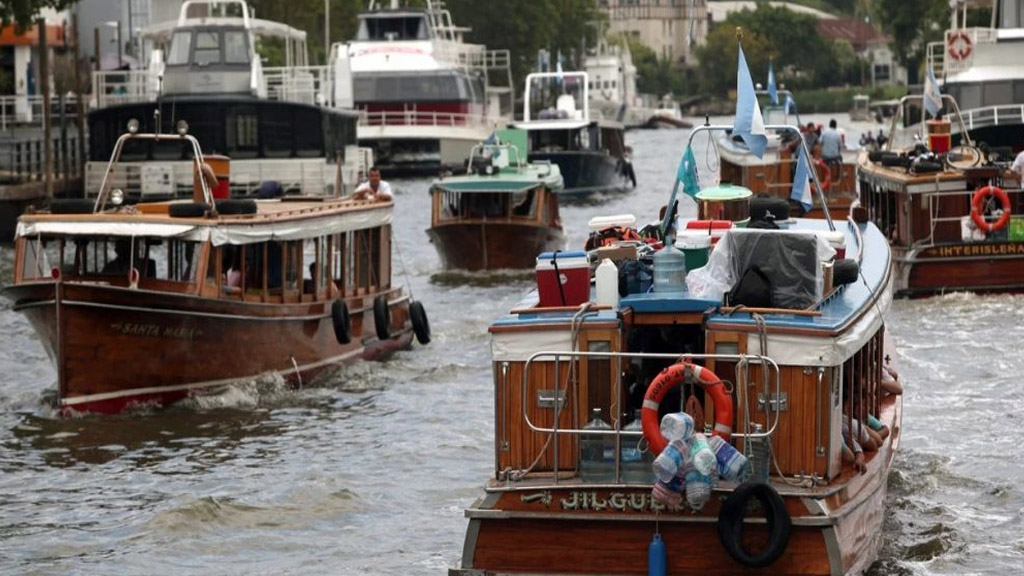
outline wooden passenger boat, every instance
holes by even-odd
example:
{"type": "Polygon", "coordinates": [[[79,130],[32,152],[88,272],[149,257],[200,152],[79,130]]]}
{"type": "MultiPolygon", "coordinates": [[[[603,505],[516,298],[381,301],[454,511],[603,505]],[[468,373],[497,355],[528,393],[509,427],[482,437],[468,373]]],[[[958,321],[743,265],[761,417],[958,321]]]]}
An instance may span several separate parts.
{"type": "Polygon", "coordinates": [[[466,174],[438,179],[431,187],[431,226],[427,231],[446,267],[469,270],[516,268],[533,268],[536,254],[564,248],[565,240],[558,204],[558,195],[563,188],[563,180],[558,166],[550,163],[526,163],[516,146],[508,144],[479,145],[473,149],[466,174]]]}
{"type": "MultiPolygon", "coordinates": [[[[859,573],[872,563],[881,545],[886,482],[901,436],[902,396],[884,395],[881,386],[886,361],[885,318],[893,295],[889,251],[885,236],[874,224],[849,219],[835,227],[845,237],[848,260],[835,269],[857,267],[856,273],[832,287],[825,272],[821,297],[813,295],[797,308],[745,309],[687,289],[630,294],[613,305],[584,304],[577,308],[539,308],[536,292],[490,326],[495,406],[494,471],[481,496],[465,511],[469,522],[461,562],[448,573],[461,576],[500,574],[648,574],[649,544],[657,533],[666,550],[667,575],[838,575],[859,573]],[[642,440],[651,446],[666,443],[658,428],[659,412],[680,410],[687,395],[694,395],[716,422],[705,429],[748,455],[763,455],[753,466],[753,479],[741,483],[719,479],[703,507],[665,504],[653,491],[650,467],[638,477],[624,456],[642,440]],[[877,450],[869,454],[862,473],[843,461],[842,422],[851,415],[863,421],[870,412],[892,431],[877,450]],[[607,479],[588,481],[586,444],[596,438],[604,443],[607,479]],[[611,415],[604,431],[583,425],[595,408],[611,415]],[[626,431],[628,419],[620,415],[642,409],[643,431],[626,431]],[[762,501],[761,511],[743,512],[751,497],[762,501]],[[661,401],[670,387],[680,387],[678,399],[661,401]]],[[[815,276],[821,269],[820,235],[830,235],[830,220],[790,219],[778,230],[732,229],[713,247],[709,266],[772,266],[780,250],[813,250],[792,269],[767,272],[775,280],[792,273],[815,276]]]]}
{"type": "Polygon", "coordinates": [[[947,95],[943,99],[954,112],[945,120],[918,124],[918,143],[909,142],[908,134],[897,129],[907,102],[920,104],[921,96],[904,96],[893,119],[892,136],[885,150],[871,154],[862,153],[858,167],[861,197],[871,219],[885,232],[892,246],[896,292],[903,295],[924,295],[952,291],[1018,291],[1024,288],[1024,220],[1020,178],[1004,164],[988,162],[970,139],[968,130],[961,126],[959,133],[966,138],[964,145],[950,148],[950,123],[963,124],[955,100],[947,95]],[[895,140],[901,135],[908,142],[902,147],[895,140]]]}
{"type": "MultiPolygon", "coordinates": [[[[123,204],[124,192],[103,184],[96,200],[55,201],[49,210],[23,215],[17,226],[13,282],[2,291],[15,310],[25,313],[57,368],[59,408],[65,411],[117,412],[133,404],[164,404],[269,374],[279,374],[287,381],[305,385],[326,369],[362,358],[375,358],[410,345],[414,333],[422,343],[429,340],[429,327],[421,304],[391,282],[391,228],[393,204],[324,197],[289,197],[262,201],[234,199],[214,202],[205,179],[197,177],[194,199],[133,205],[123,204]]],[[[203,157],[197,141],[189,135],[128,134],[121,136],[107,171],[117,170],[117,159],[126,146],[174,138],[190,147],[198,175],[203,157]]]]}
{"type": "MultiPolygon", "coordinates": [[[[769,132],[770,136],[763,157],[759,159],[749,151],[743,142],[723,134],[717,141],[720,158],[720,180],[748,188],[756,195],[766,195],[790,200],[794,175],[798,156],[788,145],[795,137],[784,140],[778,132],[773,135],[769,132]]],[[[831,215],[841,219],[845,217],[851,203],[857,199],[856,174],[857,151],[843,148],[841,163],[830,166],[818,157],[813,159],[812,166],[825,194],[825,201],[831,215]]],[[[788,120],[779,106],[766,106],[765,111],[765,122],[770,132],[773,118],[783,117],[782,125],[787,124],[788,120]]],[[[815,198],[814,206],[805,216],[812,218],[824,217],[821,200],[815,198]]],[[[790,202],[795,210],[799,205],[795,202],[790,202]]],[[[788,94],[787,90],[779,94],[788,94]]]]}

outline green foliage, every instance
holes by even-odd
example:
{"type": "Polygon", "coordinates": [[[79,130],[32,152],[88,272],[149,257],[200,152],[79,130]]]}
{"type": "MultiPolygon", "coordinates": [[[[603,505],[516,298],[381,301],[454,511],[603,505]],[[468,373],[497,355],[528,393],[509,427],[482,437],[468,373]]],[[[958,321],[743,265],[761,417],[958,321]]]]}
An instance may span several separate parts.
{"type": "Polygon", "coordinates": [[[736,27],[742,27],[744,52],[753,78],[757,82],[766,83],[769,58],[773,60],[778,83],[786,83],[791,88],[824,84],[836,76],[832,48],[817,34],[815,17],[786,9],[772,7],[766,2],[759,2],[755,11],[746,10],[730,14],[724,23],[712,30],[705,45],[698,50],[700,65],[701,90],[718,95],[735,88],[737,53],[736,27]]]}
{"type": "Polygon", "coordinates": [[[626,37],[631,54],[633,62],[637,70],[637,90],[641,93],[660,95],[671,93],[678,96],[686,93],[686,80],[683,72],[676,68],[669,59],[660,58],[655,51],[645,45],[638,38],[626,37]]]}
{"type": "MultiPolygon", "coordinates": [[[[248,4],[255,8],[258,18],[282,22],[307,33],[307,42],[310,64],[326,63],[327,48],[324,44],[325,0],[248,0],[248,4]]],[[[330,13],[330,42],[347,42],[355,35],[358,12],[365,9],[367,4],[364,0],[327,0],[330,13]]],[[[258,47],[261,55],[267,57],[270,65],[283,65],[284,61],[283,45],[269,43],[258,47]]]]}
{"type": "Polygon", "coordinates": [[[34,24],[40,10],[44,8],[51,8],[57,10],[62,10],[69,7],[77,2],[77,0],[5,0],[0,2],[0,27],[13,23],[20,33],[34,24]]]}
{"type": "Polygon", "coordinates": [[[908,68],[909,74],[913,77],[923,59],[928,42],[942,40],[945,28],[947,27],[948,7],[946,0],[901,0],[897,2],[889,0],[872,0],[872,7],[877,22],[881,23],[883,30],[892,36],[891,46],[897,60],[908,68]]]}

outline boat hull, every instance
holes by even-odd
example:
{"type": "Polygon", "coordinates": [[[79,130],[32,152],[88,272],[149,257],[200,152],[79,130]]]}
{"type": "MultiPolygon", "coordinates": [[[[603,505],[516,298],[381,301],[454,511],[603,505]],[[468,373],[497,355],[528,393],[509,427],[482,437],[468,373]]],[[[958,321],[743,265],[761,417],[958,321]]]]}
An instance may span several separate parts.
{"type": "Polygon", "coordinates": [[[446,268],[471,270],[518,269],[534,268],[537,254],[565,248],[565,235],[561,227],[510,223],[505,222],[472,221],[448,223],[432,226],[427,232],[446,268]]]}
{"type": "MultiPolygon", "coordinates": [[[[573,481],[507,490],[504,482],[491,480],[486,495],[475,502],[466,513],[469,523],[461,565],[449,571],[450,576],[569,574],[644,574],[648,568],[648,547],[654,534],[659,531],[667,549],[667,573],[677,576],[805,575],[838,576],[862,573],[874,560],[881,547],[888,474],[898,449],[901,432],[902,400],[896,397],[885,418],[894,424],[892,437],[870,458],[865,474],[845,474],[832,485],[818,488],[793,488],[775,483],[793,524],[788,545],[777,561],[763,568],[745,567],[731,558],[719,540],[717,525],[720,508],[734,485],[718,487],[703,510],[670,510],[654,501],[649,485],[590,486],[573,481]]],[[[744,547],[752,552],[761,548],[769,535],[764,520],[747,516],[743,529],[744,547]]]]}
{"type": "Polygon", "coordinates": [[[619,159],[603,151],[563,151],[559,152],[542,153],[534,152],[529,155],[529,162],[540,162],[549,161],[559,166],[564,180],[564,190],[559,193],[559,198],[583,198],[594,194],[607,193],[623,193],[629,188],[622,172],[619,159]]]}
{"type": "Polygon", "coordinates": [[[62,410],[113,413],[135,404],[163,405],[193,395],[220,390],[226,385],[246,382],[263,375],[280,374],[286,381],[304,385],[326,369],[362,359],[376,358],[412,343],[407,298],[397,291],[389,293],[391,338],[382,341],[376,337],[372,300],[348,299],[353,336],[349,344],[340,344],[334,334],[330,302],[313,302],[274,306],[89,284],[41,283],[12,286],[4,292],[15,302],[14,309],[27,315],[58,370],[58,401],[62,410]]]}
{"type": "Polygon", "coordinates": [[[899,296],[926,296],[940,293],[961,291],[978,292],[1018,292],[1024,289],[1024,242],[1009,242],[987,243],[948,244],[916,249],[893,247],[896,291],[899,296]]]}

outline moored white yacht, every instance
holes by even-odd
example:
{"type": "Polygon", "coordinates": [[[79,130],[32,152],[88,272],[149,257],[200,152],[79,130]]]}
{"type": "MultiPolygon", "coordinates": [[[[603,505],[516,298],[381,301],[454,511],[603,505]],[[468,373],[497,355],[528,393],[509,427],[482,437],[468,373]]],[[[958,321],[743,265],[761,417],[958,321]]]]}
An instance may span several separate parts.
{"type": "MultiPolygon", "coordinates": [[[[1024,140],[1021,136],[1024,123],[1024,68],[1020,61],[1021,43],[1024,39],[1024,1],[1020,0],[951,1],[951,22],[943,41],[930,43],[928,47],[927,63],[940,83],[942,92],[950,95],[958,102],[965,127],[973,141],[986,143],[990,148],[1002,148],[1005,156],[1024,147],[1024,140]],[[990,8],[991,16],[987,26],[969,26],[967,20],[972,8],[990,8]]],[[[959,127],[954,125],[954,141],[959,141],[959,127]]]]}
{"type": "MultiPolygon", "coordinates": [[[[94,108],[89,115],[90,151],[86,171],[85,191],[96,194],[120,132],[129,119],[139,119],[142,131],[169,131],[179,118],[191,123],[190,132],[203,142],[209,155],[222,155],[230,159],[217,176],[228,176],[232,196],[253,196],[269,189],[310,195],[335,194],[357,183],[358,174],[371,163],[367,152],[356,149],[356,112],[352,110],[351,82],[346,61],[329,66],[308,66],[305,32],[284,24],[256,18],[244,0],[189,0],[183,3],[177,20],[153,24],[140,32],[147,45],[153,45],[146,70],[94,72],[94,108]],[[262,40],[281,43],[285,60],[283,67],[264,67],[256,48],[262,40]]],[[[111,175],[114,185],[124,190],[130,200],[157,200],[191,195],[193,174],[187,147],[150,142],[128,145],[117,173],[111,175]]]]}
{"type": "MultiPolygon", "coordinates": [[[[346,46],[353,76],[355,105],[360,112],[358,137],[361,144],[373,148],[379,165],[393,171],[435,171],[443,165],[461,165],[473,147],[508,120],[511,109],[511,75],[508,50],[487,50],[485,46],[463,42],[468,29],[454,26],[450,13],[439,0],[427,0],[426,7],[399,7],[395,0],[386,8],[375,0],[371,0],[368,11],[359,14],[359,27],[355,38],[346,46]],[[503,86],[490,85],[488,71],[497,71],[490,79],[507,78],[503,86]]],[[[332,53],[342,53],[341,45],[336,45],[332,53]]]]}

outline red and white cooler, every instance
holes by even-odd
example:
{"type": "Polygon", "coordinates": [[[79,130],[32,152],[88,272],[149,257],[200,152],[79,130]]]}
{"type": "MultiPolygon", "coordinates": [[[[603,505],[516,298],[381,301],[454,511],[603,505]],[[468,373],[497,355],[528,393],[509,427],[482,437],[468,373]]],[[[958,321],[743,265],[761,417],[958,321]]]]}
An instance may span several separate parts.
{"type": "Polygon", "coordinates": [[[543,252],[536,258],[536,275],[540,307],[578,306],[590,299],[590,268],[586,253],[581,251],[563,252],[543,252]]]}

